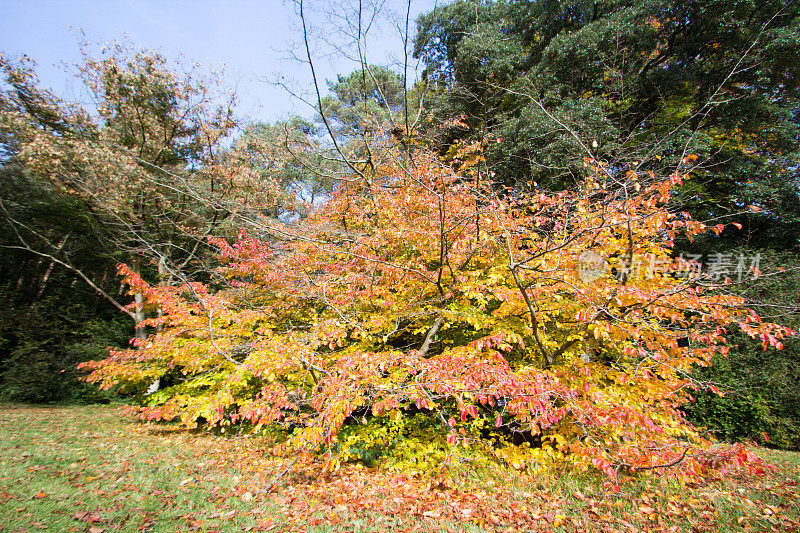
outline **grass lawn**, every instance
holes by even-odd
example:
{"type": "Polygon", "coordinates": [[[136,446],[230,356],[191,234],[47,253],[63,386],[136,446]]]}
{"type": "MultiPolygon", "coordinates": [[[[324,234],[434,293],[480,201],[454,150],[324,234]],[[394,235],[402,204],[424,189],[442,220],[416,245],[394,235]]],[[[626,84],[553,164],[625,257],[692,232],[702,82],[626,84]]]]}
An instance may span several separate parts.
{"type": "Polygon", "coordinates": [[[139,425],[123,415],[120,407],[78,406],[41,407],[4,405],[0,407],[0,530],[25,532],[38,530],[87,532],[136,531],[373,531],[397,530],[438,531],[526,530],[561,531],[796,531],[800,530],[800,454],[758,448],[754,451],[780,468],[777,473],[759,478],[737,475],[687,486],[657,475],[623,482],[619,494],[604,490],[600,478],[569,475],[523,480],[477,478],[454,484],[412,479],[392,473],[349,465],[332,475],[320,476],[312,469],[293,471],[273,491],[266,490],[281,464],[266,453],[266,444],[252,438],[226,438],[161,426],[139,425]]]}

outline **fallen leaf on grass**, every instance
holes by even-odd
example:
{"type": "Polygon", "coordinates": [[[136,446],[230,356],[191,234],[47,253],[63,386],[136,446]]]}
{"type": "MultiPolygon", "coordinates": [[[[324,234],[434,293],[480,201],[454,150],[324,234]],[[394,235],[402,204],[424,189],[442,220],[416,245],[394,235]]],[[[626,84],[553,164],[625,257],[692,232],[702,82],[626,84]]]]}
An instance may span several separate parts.
{"type": "Polygon", "coordinates": [[[74,519],[86,522],[96,523],[102,521],[100,516],[89,511],[84,511],[82,512],[76,512],[73,516],[74,519]]]}
{"type": "Polygon", "coordinates": [[[258,519],[256,522],[256,527],[260,530],[267,531],[275,528],[276,526],[273,519],[266,520],[262,520],[258,519]]]}

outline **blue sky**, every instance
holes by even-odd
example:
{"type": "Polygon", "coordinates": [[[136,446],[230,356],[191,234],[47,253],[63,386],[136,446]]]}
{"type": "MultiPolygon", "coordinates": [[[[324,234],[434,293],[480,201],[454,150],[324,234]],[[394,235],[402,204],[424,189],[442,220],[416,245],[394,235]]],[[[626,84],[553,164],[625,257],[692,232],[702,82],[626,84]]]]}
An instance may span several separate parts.
{"type": "MultiPolygon", "coordinates": [[[[308,68],[289,59],[293,50],[304,55],[295,4],[288,0],[233,0],[229,1],[185,0],[0,0],[0,51],[11,58],[26,54],[36,60],[41,81],[61,96],[71,100],[81,100],[80,87],[65,69],[80,59],[77,30],[82,29],[88,41],[100,44],[126,38],[137,47],[157,49],[170,59],[180,59],[187,64],[198,62],[206,66],[226,65],[226,84],[237,91],[240,101],[239,112],[253,120],[277,120],[292,114],[310,115],[309,108],[272,82],[280,78],[301,93],[311,90],[308,68]]],[[[322,0],[306,0],[307,15],[314,37],[315,66],[321,79],[334,78],[337,73],[346,74],[358,66],[331,46],[345,44],[349,40],[340,31],[353,17],[358,0],[344,0],[335,3],[322,0]]],[[[404,0],[376,0],[381,6],[380,15],[367,37],[367,55],[370,63],[394,66],[402,58],[403,46],[397,23],[404,24],[406,4],[404,0]]],[[[411,30],[417,14],[427,12],[437,4],[437,0],[411,0],[411,30]]]]}

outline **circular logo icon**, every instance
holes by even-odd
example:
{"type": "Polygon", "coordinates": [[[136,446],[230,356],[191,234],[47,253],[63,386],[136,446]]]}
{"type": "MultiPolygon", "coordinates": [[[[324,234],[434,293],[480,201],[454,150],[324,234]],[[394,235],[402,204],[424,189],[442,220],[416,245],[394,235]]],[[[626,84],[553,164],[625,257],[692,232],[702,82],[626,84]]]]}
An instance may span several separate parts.
{"type": "Polygon", "coordinates": [[[585,251],[580,254],[578,261],[578,274],[580,279],[585,283],[589,283],[598,280],[605,276],[608,268],[608,264],[604,258],[598,254],[592,251],[585,251]]]}

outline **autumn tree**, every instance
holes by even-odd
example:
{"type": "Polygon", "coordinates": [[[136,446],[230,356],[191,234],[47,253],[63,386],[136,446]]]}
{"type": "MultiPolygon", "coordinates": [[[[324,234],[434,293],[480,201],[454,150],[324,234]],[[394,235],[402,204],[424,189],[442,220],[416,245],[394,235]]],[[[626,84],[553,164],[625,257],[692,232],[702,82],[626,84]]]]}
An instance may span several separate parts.
{"type": "MultiPolygon", "coordinates": [[[[337,135],[335,116],[369,98],[365,55],[359,53],[361,69],[347,80],[361,92],[328,115],[315,76],[316,107],[332,144],[327,156],[338,165],[338,186],[329,199],[298,224],[264,219],[254,233],[243,232],[235,242],[213,239],[224,263],[213,286],[193,281],[178,287],[154,286],[127,269],[126,280],[165,313],[147,322],[160,328],[139,349],[114,351],[108,359],[86,363],[90,382],[141,392],[154,377],[168,374],[170,386],[145,398],[136,412],[142,419],[180,421],[183,425],[265,429],[283,441],[273,450],[298,460],[321,458],[327,470],[354,459],[422,473],[467,460],[531,470],[556,463],[583,470],[592,467],[609,475],[675,468],[689,478],[728,461],[749,458],[741,448],[720,451],[685,419],[679,408],[690,399],[690,390],[711,385],[692,378],[691,369],[727,352],[727,328],[735,327],[767,346],[780,347],[790,330],[763,320],[741,298],[727,292],[724,280],[687,276],[673,253],[676,240],[721,232],[671,208],[698,159],[677,153],[662,165],[644,165],[644,159],[595,157],[600,143],[584,142],[581,132],[549,110],[535,93],[518,91],[527,104],[533,103],[562,136],[578,144],[564,146],[564,162],[572,167],[568,188],[560,192],[537,171],[519,170],[510,181],[491,151],[506,140],[487,127],[506,102],[464,96],[483,107],[482,123],[466,113],[439,114],[446,132],[428,137],[442,158],[399,141],[394,131],[351,122],[352,144],[337,135]]],[[[477,48],[514,40],[474,40],[477,48]]],[[[445,102],[451,88],[444,82],[438,87],[445,102]]],[[[361,14],[359,9],[357,43],[362,51],[361,14]]],[[[297,5],[305,34],[302,0],[297,5]]],[[[306,39],[307,58],[314,74],[310,48],[306,39]]],[[[514,100],[505,86],[496,92],[514,100]]],[[[503,54],[484,54],[485,63],[503,54]]]]}
{"type": "Polygon", "coordinates": [[[459,460],[505,463],[519,470],[560,463],[583,469],[593,466],[614,478],[620,473],[679,466],[683,475],[693,476],[720,459],[678,410],[696,384],[688,373],[694,365],[707,365],[713,355],[726,353],[726,329],[734,326],[768,346],[779,346],[790,330],[763,321],[737,297],[724,292],[725,282],[684,276],[671,251],[676,237],[721,231],[666,209],[673,189],[686,179],[680,171],[664,177],[611,168],[587,159],[587,177],[578,189],[557,194],[498,192],[496,187],[469,174],[473,150],[464,151],[461,172],[441,163],[435,156],[418,152],[413,159],[393,148],[389,133],[372,150],[384,155],[370,177],[343,182],[329,200],[300,225],[264,220],[259,236],[243,234],[233,243],[215,239],[225,263],[218,273],[228,286],[221,291],[197,282],[178,287],[154,286],[127,269],[127,281],[165,312],[147,323],[163,328],[138,349],[114,351],[107,359],[86,364],[91,382],[141,391],[154,377],[170,372],[174,385],[151,395],[138,410],[140,418],[224,427],[235,424],[283,431],[285,441],[275,452],[290,451],[297,457],[321,456],[329,470],[344,461],[378,457],[387,465],[422,472],[459,460]]]}

